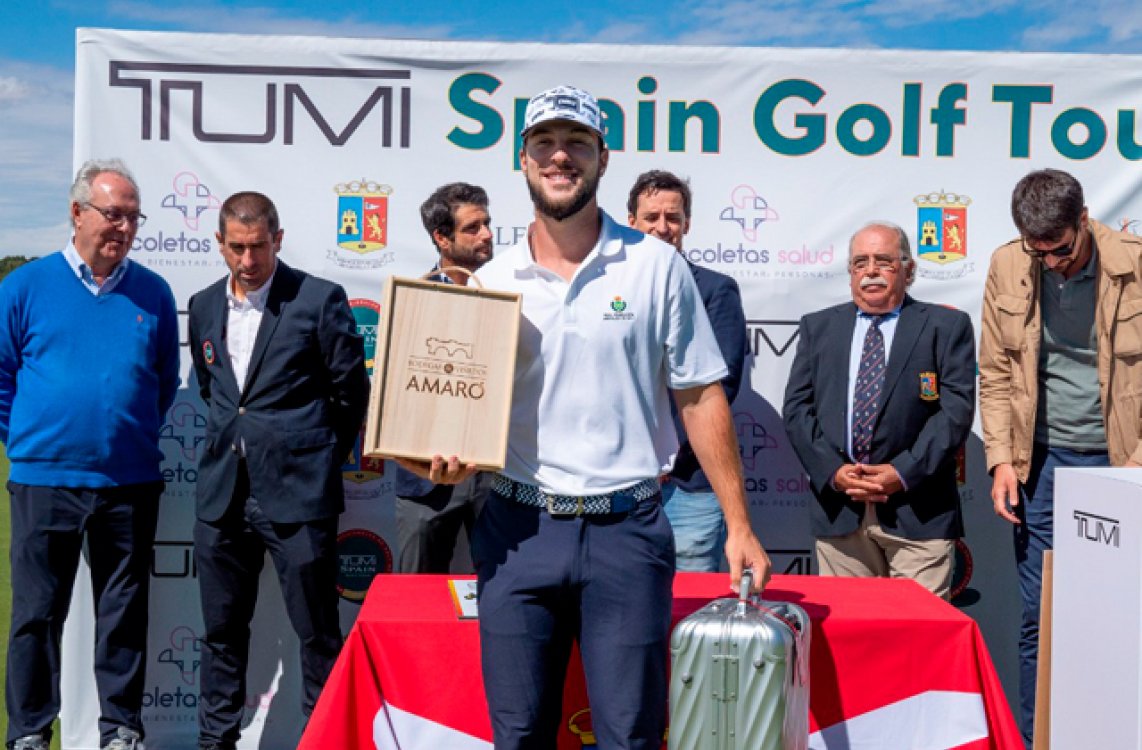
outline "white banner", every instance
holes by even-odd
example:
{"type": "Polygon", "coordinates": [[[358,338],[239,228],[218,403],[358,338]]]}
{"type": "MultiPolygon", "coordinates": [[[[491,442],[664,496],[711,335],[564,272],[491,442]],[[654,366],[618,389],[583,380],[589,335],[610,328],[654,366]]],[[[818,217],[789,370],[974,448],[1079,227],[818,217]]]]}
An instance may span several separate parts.
{"type": "MultiPolygon", "coordinates": [[[[532,208],[516,164],[522,111],[530,95],[561,82],[586,88],[603,100],[612,157],[599,194],[602,206],[622,221],[630,184],[641,171],[660,167],[690,178],[696,198],[685,252],[691,260],[735,277],[742,289],[752,344],[748,385],[734,405],[753,519],[780,572],[809,573],[808,484],[780,426],[780,409],[800,315],[849,298],[845,260],[850,233],[870,219],[889,219],[909,229],[920,260],[913,296],[964,309],[976,322],[990,250],[1015,234],[1009,215],[1010,189],[1029,169],[1052,165],[1069,170],[1085,184],[1092,216],[1132,231],[1142,213],[1136,107],[1142,60],[1125,57],[878,51],[427,42],[79,30],[74,160],[121,155],[137,173],[148,218],[130,257],[168,277],[183,309],[189,296],[226,273],[214,239],[220,201],[237,190],[262,190],[278,203],[285,232],[282,256],[288,263],[343,284],[365,332],[375,331],[382,282],[389,274],[420,276],[437,257],[419,219],[418,206],[439,184],[459,180],[481,184],[489,192],[497,248],[524,234],[532,208]]],[[[202,406],[188,389],[175,406],[164,442],[169,482],[156,549],[147,712],[149,745],[159,750],[192,745],[197,698],[196,639],[201,628],[190,548],[195,466],[204,428],[202,406]]],[[[1010,693],[1013,683],[1018,600],[1008,529],[993,517],[978,436],[967,447],[962,492],[968,529],[956,602],[979,619],[1010,693]]],[[[350,467],[342,555],[349,595],[358,595],[374,569],[387,569],[394,546],[391,481],[374,467],[350,467]]],[[[258,666],[245,747],[283,720],[282,738],[296,730],[296,664],[279,626],[255,632],[254,649],[267,662],[258,666]],[[277,672],[290,689],[275,695],[277,672]]],[[[93,692],[72,667],[64,725],[65,747],[94,747],[93,692]]],[[[80,611],[70,624],[69,649],[90,650],[90,625],[80,611]]],[[[346,627],[356,607],[345,603],[346,627]]]]}

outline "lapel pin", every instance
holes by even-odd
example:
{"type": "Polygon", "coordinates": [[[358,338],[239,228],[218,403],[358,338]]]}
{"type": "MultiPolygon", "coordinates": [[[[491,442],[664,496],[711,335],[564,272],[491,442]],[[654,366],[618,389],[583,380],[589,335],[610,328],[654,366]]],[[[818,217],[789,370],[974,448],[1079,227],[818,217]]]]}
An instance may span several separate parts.
{"type": "Polygon", "coordinates": [[[205,360],[208,365],[213,365],[215,361],[215,349],[213,343],[209,340],[205,340],[202,345],[202,349],[205,360]]]}

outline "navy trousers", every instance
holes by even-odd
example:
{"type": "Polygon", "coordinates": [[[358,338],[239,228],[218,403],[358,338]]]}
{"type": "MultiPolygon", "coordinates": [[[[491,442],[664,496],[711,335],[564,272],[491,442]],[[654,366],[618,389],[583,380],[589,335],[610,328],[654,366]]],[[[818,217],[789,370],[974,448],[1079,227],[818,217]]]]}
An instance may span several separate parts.
{"type": "Polygon", "coordinates": [[[1014,543],[1022,606],[1022,613],[1019,645],[1021,729],[1027,750],[1032,746],[1036,693],[1043,557],[1045,551],[1053,548],[1054,474],[1056,468],[1109,466],[1109,458],[1106,452],[1087,453],[1035,444],[1028,480],[1020,489],[1021,501],[1015,511],[1022,522],[1014,527],[1014,543]]]}
{"type": "Polygon", "coordinates": [[[544,510],[523,505],[492,492],[473,532],[472,549],[478,576],[482,667],[496,750],[554,749],[562,708],[563,685],[573,642],[579,642],[590,702],[591,722],[599,746],[611,750],[660,750],[666,723],[667,665],[675,552],[672,532],[658,495],[638,503],[629,513],[554,518],[544,510]]]}
{"type": "Polygon", "coordinates": [[[47,737],[60,708],[60,650],[63,625],[68,612],[80,556],[85,538],[95,606],[94,673],[100,705],[99,729],[103,746],[115,738],[118,726],[142,733],[141,708],[145,679],[150,567],[163,482],[94,489],[29,486],[9,481],[11,520],[10,563],[13,595],[6,681],[7,742],[35,733],[47,737]]]}
{"type": "Polygon", "coordinates": [[[228,513],[216,523],[196,522],[193,535],[205,632],[202,642],[200,670],[199,742],[231,749],[239,738],[246,696],[246,680],[251,636],[250,625],[256,605],[259,577],[267,550],[276,570],[289,620],[299,639],[303,691],[301,709],[309,717],[343,644],[338,615],[336,545],[337,517],[305,523],[280,524],[269,521],[254,497],[238,498],[249,493],[242,487],[228,513]]]}

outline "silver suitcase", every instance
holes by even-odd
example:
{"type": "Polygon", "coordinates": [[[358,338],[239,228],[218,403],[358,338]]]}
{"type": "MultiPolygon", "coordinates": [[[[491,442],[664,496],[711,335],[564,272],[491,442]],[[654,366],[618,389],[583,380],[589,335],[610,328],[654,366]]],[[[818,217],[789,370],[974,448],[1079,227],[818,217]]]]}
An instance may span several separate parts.
{"type": "Polygon", "coordinates": [[[801,606],[783,602],[764,602],[748,597],[750,570],[743,574],[740,597],[714,600],[678,623],[673,632],[670,645],[671,653],[669,750],[808,750],[808,723],[810,620],[801,606]]]}

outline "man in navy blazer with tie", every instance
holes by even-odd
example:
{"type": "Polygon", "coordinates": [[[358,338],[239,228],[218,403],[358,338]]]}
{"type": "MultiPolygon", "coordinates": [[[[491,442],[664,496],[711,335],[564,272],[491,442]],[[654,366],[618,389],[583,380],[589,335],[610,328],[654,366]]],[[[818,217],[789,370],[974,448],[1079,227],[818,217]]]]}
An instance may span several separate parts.
{"type": "Polygon", "coordinates": [[[819,569],[823,575],[911,577],[938,595],[948,598],[954,565],[954,541],[963,534],[955,457],[971,431],[975,399],[975,346],[971,320],[965,313],[915,300],[906,294],[916,272],[907,236],[897,225],[874,221],[854,234],[848,251],[852,301],[807,315],[801,320],[798,347],[785,394],[784,420],[789,439],[809,476],[815,500],[810,513],[819,569]]]}
{"type": "Polygon", "coordinates": [[[342,644],[337,606],[335,549],[338,517],[344,508],[341,468],[361,427],[368,391],[364,347],[342,287],[291,268],[277,259],[283,235],[274,203],[257,192],[233,194],[222,206],[217,240],[231,274],[193,296],[189,304],[189,340],[199,387],[208,409],[205,450],[199,466],[194,544],[205,629],[200,664],[199,749],[233,750],[239,736],[245,699],[250,629],[264,555],[268,551],[278,574],[287,613],[301,644],[302,711],[310,714],[342,644]]]}

